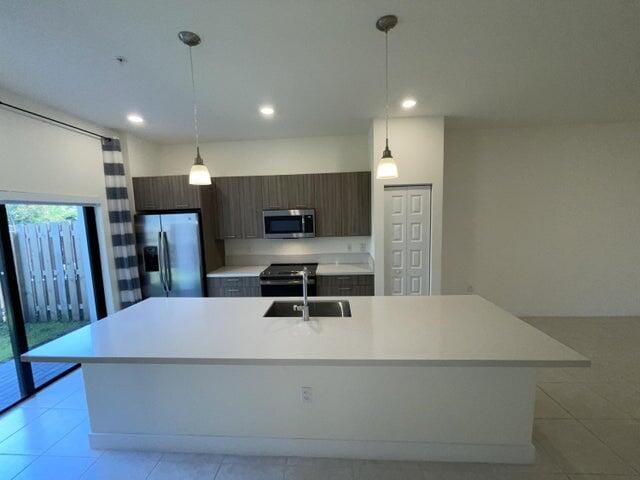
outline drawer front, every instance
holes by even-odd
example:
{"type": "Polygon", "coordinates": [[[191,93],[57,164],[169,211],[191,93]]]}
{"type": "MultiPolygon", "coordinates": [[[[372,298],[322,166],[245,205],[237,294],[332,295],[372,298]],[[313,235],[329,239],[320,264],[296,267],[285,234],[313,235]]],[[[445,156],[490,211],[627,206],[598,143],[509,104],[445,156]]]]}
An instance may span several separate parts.
{"type": "Polygon", "coordinates": [[[207,280],[209,296],[214,297],[245,297],[260,296],[260,286],[258,277],[215,277],[213,278],[208,278],[207,280]]]}
{"type": "Polygon", "coordinates": [[[318,276],[318,296],[368,296],[373,295],[373,275],[346,275],[344,276],[318,276]]]}
{"type": "Polygon", "coordinates": [[[374,276],[372,275],[340,275],[322,276],[318,276],[318,282],[324,285],[329,286],[354,286],[358,285],[363,286],[373,285],[374,276]]]}

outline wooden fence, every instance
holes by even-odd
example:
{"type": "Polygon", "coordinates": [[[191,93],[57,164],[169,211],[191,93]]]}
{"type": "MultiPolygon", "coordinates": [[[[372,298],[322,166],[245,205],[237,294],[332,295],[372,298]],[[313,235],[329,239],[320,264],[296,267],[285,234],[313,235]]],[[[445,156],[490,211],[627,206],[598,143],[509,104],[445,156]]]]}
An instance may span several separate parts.
{"type": "Polygon", "coordinates": [[[65,221],[67,222],[49,223],[19,224],[11,226],[12,241],[17,267],[24,314],[26,322],[74,321],[89,321],[85,271],[82,250],[85,237],[82,224],[77,221],[65,221]]]}

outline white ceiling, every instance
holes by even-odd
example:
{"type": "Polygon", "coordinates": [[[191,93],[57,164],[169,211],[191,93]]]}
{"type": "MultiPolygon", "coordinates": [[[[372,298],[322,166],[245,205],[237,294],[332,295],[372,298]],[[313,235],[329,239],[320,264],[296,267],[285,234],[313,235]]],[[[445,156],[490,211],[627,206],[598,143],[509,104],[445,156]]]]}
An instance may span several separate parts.
{"type": "Polygon", "coordinates": [[[398,104],[404,95],[412,95],[420,102],[411,115],[446,115],[454,125],[623,120],[640,119],[640,0],[127,0],[75,1],[67,0],[0,0],[0,86],[108,127],[135,131],[143,137],[164,142],[189,141],[192,131],[187,49],[176,38],[178,30],[189,29],[201,34],[204,43],[193,51],[200,102],[202,137],[207,140],[266,138],[366,133],[372,117],[383,115],[384,36],[374,28],[376,18],[394,12],[401,22],[390,35],[392,116],[403,114],[398,104]],[[273,102],[277,112],[275,118],[266,122],[257,112],[259,104],[273,102]],[[125,114],[135,110],[147,119],[145,127],[135,128],[126,123],[125,114]],[[123,67],[114,60],[120,54],[129,60],[123,67]]]}

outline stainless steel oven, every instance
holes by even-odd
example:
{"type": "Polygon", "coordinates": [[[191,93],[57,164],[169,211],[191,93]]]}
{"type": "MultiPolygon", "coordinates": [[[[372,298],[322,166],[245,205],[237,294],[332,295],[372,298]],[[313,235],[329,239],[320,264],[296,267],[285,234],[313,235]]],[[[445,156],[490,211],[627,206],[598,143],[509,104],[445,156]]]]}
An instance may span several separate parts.
{"type": "Polygon", "coordinates": [[[263,210],[263,216],[264,238],[306,238],[315,236],[315,211],[312,209],[297,209],[293,210],[263,210]]]}
{"type": "Polygon", "coordinates": [[[282,296],[302,297],[303,293],[303,281],[300,273],[303,268],[306,268],[308,273],[308,296],[315,296],[317,295],[316,275],[317,263],[310,263],[306,264],[272,264],[260,274],[261,296],[265,297],[282,296]]]}

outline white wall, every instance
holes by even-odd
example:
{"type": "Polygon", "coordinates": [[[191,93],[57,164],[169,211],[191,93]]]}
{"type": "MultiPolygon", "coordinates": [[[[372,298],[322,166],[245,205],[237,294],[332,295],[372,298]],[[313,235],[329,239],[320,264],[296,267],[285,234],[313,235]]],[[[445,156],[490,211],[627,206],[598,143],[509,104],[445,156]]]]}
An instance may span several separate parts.
{"type": "Polygon", "coordinates": [[[138,176],[151,176],[158,175],[157,171],[159,170],[161,145],[156,143],[150,142],[135,136],[130,133],[121,133],[120,136],[125,168],[125,172],[131,209],[135,211],[135,200],[131,177],[138,176]]]}
{"type": "MultiPolygon", "coordinates": [[[[101,246],[103,276],[108,310],[113,311],[116,306],[112,292],[116,292],[115,271],[106,204],[106,196],[100,140],[74,131],[65,129],[0,107],[0,190],[4,190],[3,197],[10,198],[32,199],[40,201],[90,203],[97,205],[99,235],[104,239],[101,246]]],[[[114,133],[9,92],[0,90],[0,98],[4,101],[94,131],[106,136],[114,133]]]]}
{"type": "MultiPolygon", "coordinates": [[[[353,135],[352,136],[320,137],[250,141],[203,143],[200,148],[202,157],[213,176],[231,176],[314,173],[370,170],[366,135],[353,135]]],[[[161,150],[159,170],[155,170],[157,175],[187,174],[195,156],[193,144],[164,145],[161,150]]],[[[132,168],[133,173],[139,167],[132,168]]]]}
{"type": "Polygon", "coordinates": [[[640,315],[640,123],[498,129],[447,130],[445,148],[444,293],[464,293],[472,290],[516,314],[572,316],[601,315],[640,315]]]}
{"type": "Polygon", "coordinates": [[[383,151],[385,139],[385,126],[383,118],[374,120],[370,136],[370,163],[372,170],[372,248],[375,265],[375,295],[384,295],[384,185],[432,184],[431,251],[431,294],[439,294],[441,289],[442,223],[443,200],[444,122],[443,117],[409,117],[390,119],[389,124],[390,148],[398,166],[399,178],[390,180],[375,180],[375,169],[383,151]]]}
{"type": "MultiPolygon", "coordinates": [[[[101,249],[103,275],[108,311],[118,309],[117,287],[106,204],[106,197],[101,146],[99,139],[20,114],[5,108],[0,108],[0,192],[2,199],[19,199],[23,201],[58,202],[92,204],[97,206],[99,236],[103,239],[101,249]]],[[[150,145],[130,135],[117,135],[117,133],[66,114],[18,95],[0,89],[0,100],[79,126],[106,136],[121,136],[126,164],[127,158],[133,158],[136,166],[148,163],[150,145]],[[133,145],[127,157],[127,140],[133,145]]]]}
{"type": "Polygon", "coordinates": [[[120,136],[123,146],[123,153],[129,160],[128,164],[130,176],[148,176],[159,175],[158,171],[161,169],[161,145],[141,139],[129,133],[125,133],[120,136]]]}

